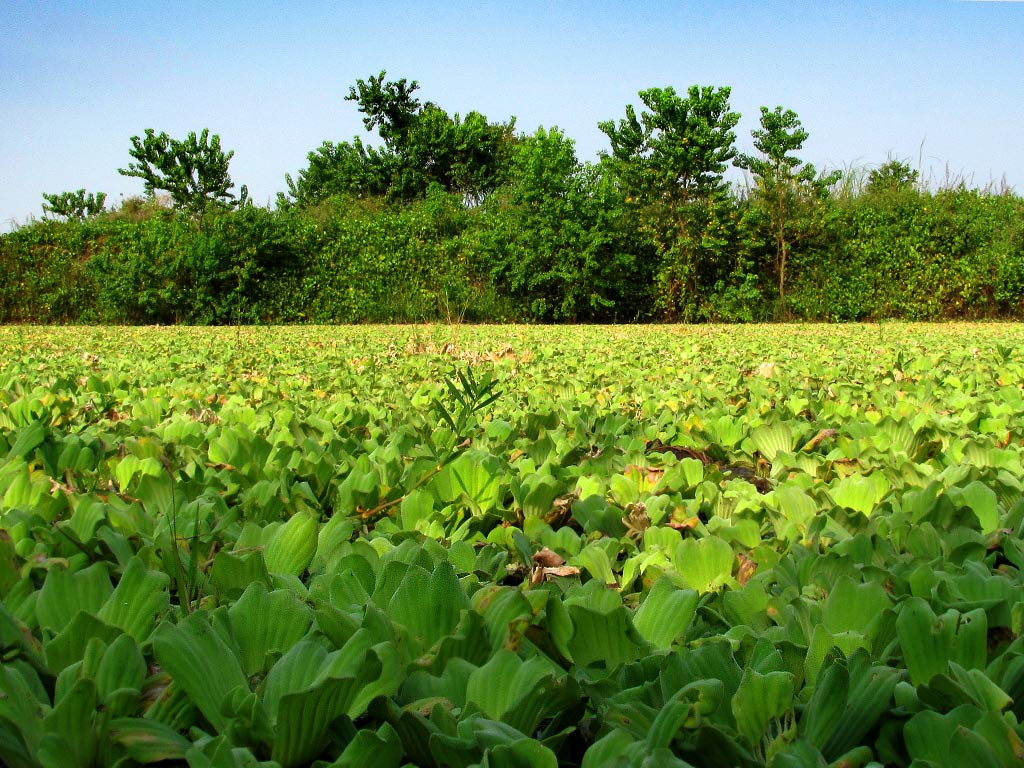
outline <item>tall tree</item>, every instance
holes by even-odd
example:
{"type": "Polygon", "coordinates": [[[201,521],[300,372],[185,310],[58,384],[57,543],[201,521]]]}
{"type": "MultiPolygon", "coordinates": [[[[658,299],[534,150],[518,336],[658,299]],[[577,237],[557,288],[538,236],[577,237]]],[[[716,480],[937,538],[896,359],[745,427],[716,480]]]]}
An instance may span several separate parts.
{"type": "Polygon", "coordinates": [[[753,197],[763,211],[775,250],[775,270],[778,281],[779,299],[782,314],[787,314],[785,293],[787,261],[793,244],[815,232],[820,224],[820,209],[829,189],[841,176],[841,172],[819,175],[813,165],[798,158],[793,153],[801,150],[809,134],[803,127],[796,113],[778,106],[773,110],[761,106],[760,128],[751,132],[758,155],[740,154],[735,161],[735,165],[751,172],[754,178],[753,197]]]}
{"type": "Polygon", "coordinates": [[[291,196],[304,205],[340,193],[362,196],[385,195],[393,200],[409,201],[423,198],[432,184],[440,185],[445,191],[461,195],[470,202],[478,203],[506,180],[514,141],[514,117],[505,123],[490,123],[483,114],[472,111],[463,116],[451,115],[433,102],[422,102],[414,96],[419,87],[418,82],[405,80],[386,81],[386,71],[351,86],[346,100],[356,102],[367,131],[377,131],[383,146],[369,148],[357,137],[350,143],[325,143],[318,152],[308,155],[309,169],[300,172],[298,181],[288,180],[291,196]]]}
{"type": "Polygon", "coordinates": [[[230,191],[234,185],[228,172],[228,166],[234,152],[225,152],[221,149],[219,136],[205,129],[198,135],[193,131],[183,140],[176,140],[164,133],[156,134],[155,129],[145,129],[145,137],[133,136],[130,155],[137,161],[118,171],[121,175],[142,178],[148,195],[162,189],[169,193],[175,207],[186,211],[198,219],[213,205],[236,207],[243,205],[248,201],[247,189],[243,184],[239,199],[230,191]]]}
{"type": "Polygon", "coordinates": [[[600,173],[600,167],[579,162],[573,141],[557,128],[539,128],[535,133],[519,136],[513,153],[509,181],[487,202],[487,226],[479,250],[486,260],[491,280],[520,305],[528,308],[531,319],[541,321],[588,321],[635,317],[637,309],[631,305],[637,283],[646,283],[636,275],[636,254],[618,244],[622,237],[604,220],[616,207],[622,196],[600,173]]]}
{"type": "Polygon", "coordinates": [[[741,116],[729,108],[730,88],[701,87],[694,84],[683,98],[672,87],[647,89],[638,94],[647,110],[638,115],[632,105],[627,106],[624,120],[599,122],[599,128],[609,137],[612,152],[603,159],[618,178],[630,201],[634,204],[663,257],[658,274],[658,298],[667,319],[695,319],[703,262],[721,251],[721,204],[727,187],[722,176],[735,154],[733,129],[741,116]]]}

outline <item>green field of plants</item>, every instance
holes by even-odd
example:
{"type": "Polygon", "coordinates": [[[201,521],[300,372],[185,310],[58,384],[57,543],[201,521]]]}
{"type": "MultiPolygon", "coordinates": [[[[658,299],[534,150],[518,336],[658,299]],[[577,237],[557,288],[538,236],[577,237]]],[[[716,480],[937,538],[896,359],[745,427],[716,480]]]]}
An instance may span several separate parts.
{"type": "Polygon", "coordinates": [[[0,326],[0,763],[9,766],[414,766],[1018,766],[1024,755],[1024,326],[1007,324],[883,324],[842,326],[385,326],[260,328],[0,326]]]}

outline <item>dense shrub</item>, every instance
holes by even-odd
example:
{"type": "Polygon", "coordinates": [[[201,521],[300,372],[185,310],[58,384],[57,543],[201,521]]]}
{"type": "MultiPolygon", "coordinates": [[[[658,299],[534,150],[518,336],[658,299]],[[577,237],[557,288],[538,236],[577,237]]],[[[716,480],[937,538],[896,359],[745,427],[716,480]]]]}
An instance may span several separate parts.
{"type": "Polygon", "coordinates": [[[1019,198],[1007,195],[986,195],[974,190],[956,189],[933,193],[906,188],[866,194],[835,203],[828,222],[824,240],[799,253],[791,305],[798,316],[810,319],[851,320],[874,318],[899,318],[911,320],[968,319],[1019,316],[1022,296],[1017,268],[1020,264],[1021,223],[1024,206],[1019,198]]]}
{"type": "Polygon", "coordinates": [[[1024,318],[1024,200],[1011,194],[993,195],[961,188],[929,192],[908,185],[871,187],[821,202],[788,255],[786,305],[780,306],[774,253],[756,200],[725,196],[704,219],[693,252],[697,272],[671,284],[673,264],[617,184],[597,166],[579,164],[565,136],[550,130],[521,143],[515,162],[515,179],[477,206],[437,185],[415,202],[390,203],[381,198],[331,197],[307,207],[289,205],[273,211],[250,206],[197,221],[153,203],[131,202],[112,212],[82,220],[34,222],[0,237],[0,321],[52,323],[321,323],[457,321],[625,322],[686,317],[702,321],[756,322],[785,316],[811,320],[1024,318]]]}

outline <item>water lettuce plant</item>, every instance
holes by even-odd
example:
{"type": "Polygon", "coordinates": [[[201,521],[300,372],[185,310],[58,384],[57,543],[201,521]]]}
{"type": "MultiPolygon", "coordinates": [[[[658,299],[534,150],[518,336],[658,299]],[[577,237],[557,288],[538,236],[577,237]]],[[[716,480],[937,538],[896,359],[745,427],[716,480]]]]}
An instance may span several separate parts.
{"type": "Polygon", "coordinates": [[[0,328],[0,762],[16,767],[172,764],[195,766],[869,766],[1018,765],[1024,757],[1024,397],[1019,325],[887,326],[580,328],[462,327],[456,344],[441,327],[210,329],[0,328]]]}

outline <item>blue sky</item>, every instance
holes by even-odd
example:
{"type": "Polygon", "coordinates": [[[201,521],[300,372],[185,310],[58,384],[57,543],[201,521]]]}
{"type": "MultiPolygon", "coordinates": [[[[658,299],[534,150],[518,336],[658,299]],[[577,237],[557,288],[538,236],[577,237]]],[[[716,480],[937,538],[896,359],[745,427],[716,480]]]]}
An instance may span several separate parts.
{"type": "Polygon", "coordinates": [[[479,111],[496,121],[515,116],[521,132],[555,124],[576,141],[579,158],[592,161],[608,145],[597,121],[620,118],[644,87],[731,86],[733,109],[744,114],[737,130],[739,149],[749,151],[761,104],[795,109],[810,134],[802,155],[820,167],[875,166],[891,156],[907,160],[937,183],[951,174],[979,187],[1004,179],[1020,193],[1024,192],[1024,54],[1024,2],[941,0],[790,1],[708,0],[593,2],[462,2],[151,2],[30,2],[5,0],[0,16],[0,230],[41,214],[42,193],[81,189],[108,193],[108,205],[143,190],[141,181],[116,174],[129,163],[130,138],[150,127],[180,137],[208,126],[234,154],[230,171],[236,184],[246,183],[256,203],[269,204],[323,140],[348,140],[363,132],[359,114],[344,97],[354,81],[386,69],[390,77],[419,80],[421,97],[454,112],[479,111]]]}

